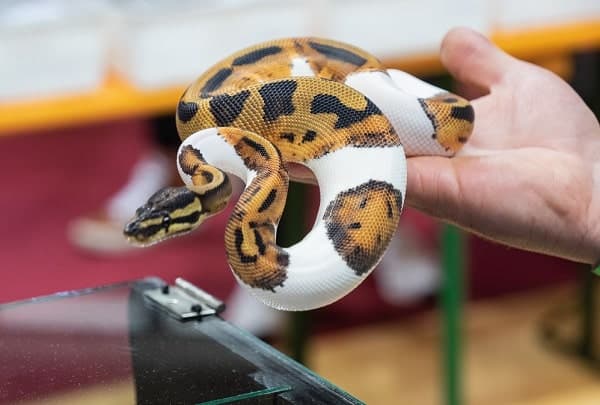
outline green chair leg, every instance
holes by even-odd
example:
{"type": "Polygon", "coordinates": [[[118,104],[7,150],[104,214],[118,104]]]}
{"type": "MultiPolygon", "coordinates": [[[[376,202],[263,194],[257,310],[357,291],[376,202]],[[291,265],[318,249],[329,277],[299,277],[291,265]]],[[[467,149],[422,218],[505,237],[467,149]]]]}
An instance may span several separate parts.
{"type": "MultiPolygon", "coordinates": [[[[290,183],[285,210],[278,229],[278,243],[283,246],[289,246],[301,240],[304,234],[304,230],[306,225],[305,208],[307,193],[306,186],[298,183],[290,183]]],[[[292,358],[305,365],[309,337],[310,333],[310,312],[293,312],[289,314],[288,323],[288,329],[286,332],[286,344],[288,353],[292,358]]]]}
{"type": "Polygon", "coordinates": [[[600,351],[597,346],[597,339],[596,335],[597,331],[597,293],[598,279],[597,275],[584,269],[582,272],[583,277],[580,284],[581,288],[581,303],[580,303],[582,315],[582,332],[580,350],[580,354],[589,362],[597,366],[600,362],[600,351]]]}
{"type": "Polygon", "coordinates": [[[446,405],[459,405],[463,403],[462,380],[462,347],[463,343],[462,328],[462,314],[465,259],[464,238],[462,233],[455,227],[445,224],[442,231],[442,282],[440,300],[441,298],[442,338],[443,370],[445,401],[446,405]]]}

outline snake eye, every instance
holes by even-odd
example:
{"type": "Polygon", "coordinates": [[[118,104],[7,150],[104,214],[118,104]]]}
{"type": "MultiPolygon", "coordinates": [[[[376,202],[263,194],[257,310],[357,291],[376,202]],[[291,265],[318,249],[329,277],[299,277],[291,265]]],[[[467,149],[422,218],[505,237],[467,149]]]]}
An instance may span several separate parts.
{"type": "Polygon", "coordinates": [[[162,224],[164,225],[168,225],[171,221],[171,217],[168,215],[164,215],[166,216],[163,216],[162,220],[162,224]]]}

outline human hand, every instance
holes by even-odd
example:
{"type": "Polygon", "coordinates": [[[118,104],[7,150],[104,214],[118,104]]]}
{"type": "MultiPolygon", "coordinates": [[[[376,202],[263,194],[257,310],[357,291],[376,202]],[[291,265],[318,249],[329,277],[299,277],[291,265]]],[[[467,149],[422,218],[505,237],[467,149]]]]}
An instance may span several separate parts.
{"type": "Polygon", "coordinates": [[[478,33],[460,27],[449,32],[442,43],[440,59],[456,80],[485,89],[489,94],[471,101],[475,112],[474,131],[465,148],[453,159],[432,156],[408,158],[407,204],[433,216],[452,223],[482,236],[511,246],[593,264],[600,259],[600,127],[597,120],[578,95],[562,80],[550,72],[507,55],[478,33]]]}

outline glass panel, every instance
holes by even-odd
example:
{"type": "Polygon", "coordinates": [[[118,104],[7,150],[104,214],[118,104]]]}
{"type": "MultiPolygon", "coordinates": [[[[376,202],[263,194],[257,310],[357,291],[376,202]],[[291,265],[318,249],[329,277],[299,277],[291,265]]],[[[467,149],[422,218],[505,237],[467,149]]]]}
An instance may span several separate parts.
{"type": "Polygon", "coordinates": [[[268,404],[315,403],[355,404],[359,402],[261,341],[214,316],[205,317],[198,321],[180,322],[150,304],[143,294],[146,289],[162,287],[163,282],[154,278],[135,282],[76,292],[72,292],[0,306],[0,404],[18,403],[37,404],[113,403],[117,404],[150,403],[268,404]]]}
{"type": "Polygon", "coordinates": [[[32,404],[42,403],[80,403],[85,402],[85,394],[97,395],[107,392],[118,396],[118,403],[135,403],[135,394],[132,376],[127,305],[130,290],[128,284],[116,287],[78,293],[67,293],[35,300],[0,306],[0,404],[12,404],[18,401],[27,401],[32,404]]]}

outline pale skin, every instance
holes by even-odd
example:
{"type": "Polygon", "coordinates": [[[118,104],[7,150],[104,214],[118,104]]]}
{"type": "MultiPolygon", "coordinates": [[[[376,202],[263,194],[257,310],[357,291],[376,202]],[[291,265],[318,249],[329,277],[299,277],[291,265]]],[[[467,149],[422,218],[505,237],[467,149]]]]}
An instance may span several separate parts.
{"type": "MultiPolygon", "coordinates": [[[[471,101],[475,112],[474,131],[465,148],[455,158],[433,157],[413,157],[408,159],[407,204],[430,215],[492,240],[514,247],[552,255],[580,262],[594,264],[600,260],[600,125],[594,115],[570,86],[551,72],[512,57],[501,51],[480,34],[465,28],[458,28],[450,31],[443,40],[440,53],[442,63],[458,81],[478,88],[487,94],[471,101]]],[[[297,172],[297,177],[306,179],[306,173],[297,172]]]]}

